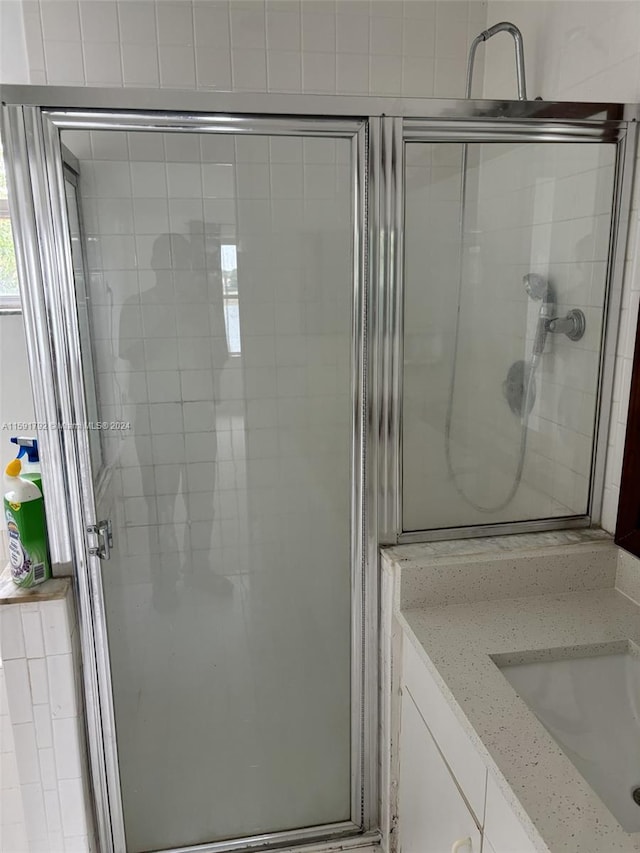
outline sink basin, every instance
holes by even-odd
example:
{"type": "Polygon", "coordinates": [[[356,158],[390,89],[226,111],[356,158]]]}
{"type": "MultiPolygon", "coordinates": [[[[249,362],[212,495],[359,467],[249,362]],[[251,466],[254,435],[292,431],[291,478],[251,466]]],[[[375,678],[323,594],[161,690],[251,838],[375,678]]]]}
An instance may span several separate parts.
{"type": "Polygon", "coordinates": [[[567,658],[501,666],[501,671],[520,696],[543,724],[568,757],[627,832],[640,832],[640,807],[632,797],[633,790],[640,786],[640,650],[630,644],[626,652],[567,658]]]}

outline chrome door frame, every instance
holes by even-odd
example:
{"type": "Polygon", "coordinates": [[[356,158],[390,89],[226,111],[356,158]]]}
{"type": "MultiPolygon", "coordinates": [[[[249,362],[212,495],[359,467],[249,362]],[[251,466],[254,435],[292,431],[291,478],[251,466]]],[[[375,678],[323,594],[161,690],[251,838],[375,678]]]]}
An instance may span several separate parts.
{"type": "MultiPolygon", "coordinates": [[[[387,487],[380,500],[379,515],[381,544],[400,544],[598,526],[601,520],[607,450],[610,426],[614,374],[632,190],[638,143],[639,106],[632,104],[621,109],[615,120],[597,108],[589,119],[574,121],[561,116],[560,104],[546,105],[539,120],[532,121],[517,114],[517,102],[513,102],[514,110],[498,119],[459,117],[455,119],[402,117],[385,127],[381,144],[390,154],[380,162],[384,177],[384,221],[379,233],[379,248],[371,252],[388,259],[380,273],[387,285],[381,285],[385,315],[381,361],[384,367],[384,389],[380,418],[380,479],[387,487]],[[609,239],[600,351],[599,371],[587,514],[516,522],[491,523],[426,530],[404,531],[403,524],[402,456],[403,347],[404,333],[404,266],[402,245],[404,225],[404,146],[410,141],[465,143],[480,142],[556,142],[607,143],[616,145],[612,211],[609,239]]],[[[569,108],[580,106],[585,110],[597,106],[584,103],[563,105],[569,108]]]]}
{"type": "MultiPolygon", "coordinates": [[[[38,424],[87,424],[87,416],[64,186],[60,129],[93,129],[264,134],[344,138],[351,143],[353,240],[352,366],[351,385],[353,420],[351,443],[352,472],[351,495],[351,819],[336,823],[175,849],[173,853],[196,849],[200,853],[279,848],[290,849],[309,844],[364,846],[377,839],[377,564],[370,559],[377,546],[376,524],[368,524],[366,484],[376,481],[364,471],[369,464],[365,445],[369,410],[368,330],[369,300],[366,275],[367,122],[362,118],[260,117],[237,115],[150,113],[53,111],[34,106],[3,106],[3,134],[6,138],[23,307],[38,424]],[[50,359],[47,364],[37,350],[46,343],[50,359]]],[[[125,853],[126,847],[105,610],[99,557],[88,554],[87,526],[98,523],[87,429],[57,429],[51,432],[45,428],[43,476],[47,496],[49,527],[58,533],[51,543],[52,560],[58,574],[74,565],[80,622],[87,726],[97,829],[102,853],[125,853]]]]}

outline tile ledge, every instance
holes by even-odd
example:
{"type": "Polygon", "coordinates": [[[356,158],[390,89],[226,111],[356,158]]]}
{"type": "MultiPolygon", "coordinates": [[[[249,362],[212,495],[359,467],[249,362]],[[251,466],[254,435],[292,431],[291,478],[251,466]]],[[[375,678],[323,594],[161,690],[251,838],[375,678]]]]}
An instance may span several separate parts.
{"type": "Polygon", "coordinates": [[[391,563],[398,565],[405,563],[434,563],[448,559],[469,558],[473,560],[484,557],[522,555],[530,552],[535,553],[541,549],[562,547],[570,545],[577,546],[614,545],[613,536],[600,528],[587,528],[582,530],[576,529],[463,539],[456,539],[418,543],[391,545],[381,545],[380,554],[391,563]]]}
{"type": "Polygon", "coordinates": [[[32,588],[24,589],[15,585],[12,580],[9,565],[0,574],[0,605],[24,604],[65,599],[70,588],[71,579],[67,577],[52,578],[32,588]]]}

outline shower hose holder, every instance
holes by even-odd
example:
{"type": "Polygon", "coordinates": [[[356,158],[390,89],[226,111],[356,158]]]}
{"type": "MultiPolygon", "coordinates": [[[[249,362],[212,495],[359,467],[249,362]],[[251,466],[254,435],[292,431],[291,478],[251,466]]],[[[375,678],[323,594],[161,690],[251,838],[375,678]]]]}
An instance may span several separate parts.
{"type": "Polygon", "coordinates": [[[572,341],[577,341],[581,339],[585,333],[586,321],[583,311],[577,308],[573,308],[562,318],[558,317],[550,319],[546,321],[546,330],[551,333],[563,333],[572,341]]]}
{"type": "MultiPolygon", "coordinates": [[[[513,414],[519,417],[528,417],[534,406],[536,395],[535,368],[537,361],[527,364],[522,360],[518,360],[511,365],[502,387],[504,396],[513,414]]],[[[586,326],[586,319],[583,311],[577,308],[573,308],[563,317],[541,317],[534,345],[535,360],[543,353],[547,333],[564,334],[572,341],[578,341],[583,337],[586,326]]],[[[550,302],[543,304],[543,311],[552,310],[550,302]]]]}

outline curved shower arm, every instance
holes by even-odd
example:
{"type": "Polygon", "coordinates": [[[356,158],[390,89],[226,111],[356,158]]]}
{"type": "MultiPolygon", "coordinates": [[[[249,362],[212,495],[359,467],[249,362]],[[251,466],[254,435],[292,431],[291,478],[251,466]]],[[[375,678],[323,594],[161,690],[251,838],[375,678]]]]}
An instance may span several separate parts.
{"type": "Polygon", "coordinates": [[[481,32],[473,41],[471,45],[468,58],[465,96],[468,100],[471,95],[475,56],[478,45],[500,32],[506,32],[510,34],[514,41],[516,61],[518,100],[527,100],[523,39],[520,29],[511,22],[500,22],[481,32]]]}

